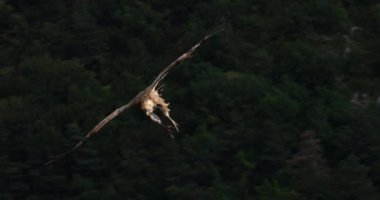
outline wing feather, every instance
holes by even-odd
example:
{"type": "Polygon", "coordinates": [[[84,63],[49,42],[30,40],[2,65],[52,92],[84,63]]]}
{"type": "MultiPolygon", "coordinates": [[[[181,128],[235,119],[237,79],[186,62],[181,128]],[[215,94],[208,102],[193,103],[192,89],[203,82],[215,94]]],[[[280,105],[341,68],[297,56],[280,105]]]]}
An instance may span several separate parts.
{"type": "Polygon", "coordinates": [[[135,98],[132,100],[127,104],[123,106],[118,108],[111,113],[105,118],[99,122],[96,126],[87,133],[85,137],[84,137],[70,150],[45,163],[45,166],[50,166],[54,164],[58,161],[66,157],[72,153],[85,143],[84,142],[95,134],[102,128],[110,121],[129,108],[133,105],[136,104],[136,98],[135,98]]]}
{"type": "Polygon", "coordinates": [[[160,73],[152,83],[149,87],[150,88],[155,88],[164,77],[166,76],[170,69],[187,59],[191,57],[195,50],[204,42],[217,33],[223,30],[224,29],[224,25],[223,24],[221,25],[213,30],[213,31],[205,36],[197,43],[191,48],[186,52],[184,53],[175,60],[172,62],[162,71],[160,73]]]}

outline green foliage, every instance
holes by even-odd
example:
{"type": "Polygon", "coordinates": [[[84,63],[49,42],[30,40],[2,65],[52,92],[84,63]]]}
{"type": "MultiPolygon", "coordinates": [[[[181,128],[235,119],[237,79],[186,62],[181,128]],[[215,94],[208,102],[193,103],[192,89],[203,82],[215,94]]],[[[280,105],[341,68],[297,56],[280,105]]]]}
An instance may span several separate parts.
{"type": "Polygon", "coordinates": [[[348,199],[357,198],[374,199],[378,199],[378,195],[375,188],[372,183],[368,176],[368,167],[365,166],[359,163],[359,161],[357,157],[353,155],[349,155],[346,159],[340,162],[333,175],[333,184],[336,192],[332,195],[334,199],[348,199]]]}
{"type": "Polygon", "coordinates": [[[14,0],[0,0],[0,199],[260,199],[264,200],[281,199],[287,200],[310,199],[378,199],[380,189],[380,110],[379,105],[380,3],[372,0],[363,1],[299,0],[292,1],[264,0],[160,1],[156,0],[136,1],[106,0],[84,1],[46,0],[42,1],[14,0]],[[225,17],[225,30],[203,44],[192,59],[174,68],[165,80],[164,97],[171,103],[172,115],[180,124],[180,132],[173,141],[164,130],[152,123],[137,109],[131,109],[111,122],[74,154],[50,169],[43,168],[42,164],[53,156],[70,148],[93,126],[114,109],[124,104],[154,79],[160,70],[196,42],[218,23],[219,17],[225,17]]]}
{"type": "Polygon", "coordinates": [[[258,199],[263,200],[276,200],[280,199],[287,200],[293,200],[302,199],[300,195],[300,194],[286,188],[279,186],[279,183],[276,181],[271,181],[265,180],[263,184],[259,186],[257,186],[256,190],[258,194],[258,199]]]}

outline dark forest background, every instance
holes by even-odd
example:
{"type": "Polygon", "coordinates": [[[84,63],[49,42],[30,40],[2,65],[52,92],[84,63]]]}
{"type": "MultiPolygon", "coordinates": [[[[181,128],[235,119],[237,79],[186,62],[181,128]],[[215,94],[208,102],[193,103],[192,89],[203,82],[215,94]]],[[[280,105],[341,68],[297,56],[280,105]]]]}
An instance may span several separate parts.
{"type": "Polygon", "coordinates": [[[312,200],[376,200],[380,197],[380,3],[375,0],[217,0],[206,1],[184,0],[155,0],[133,1],[109,0],[0,0],[0,199],[207,199],[312,200]],[[195,54],[194,58],[174,68],[165,80],[164,96],[171,104],[173,118],[179,122],[181,131],[173,141],[162,128],[154,124],[137,108],[129,110],[111,122],[74,154],[50,169],[44,168],[43,164],[53,156],[68,150],[100,120],[118,107],[126,103],[139,91],[149,84],[165,66],[193,45],[214,27],[220,18],[224,18],[225,30],[208,41],[195,54]]]}

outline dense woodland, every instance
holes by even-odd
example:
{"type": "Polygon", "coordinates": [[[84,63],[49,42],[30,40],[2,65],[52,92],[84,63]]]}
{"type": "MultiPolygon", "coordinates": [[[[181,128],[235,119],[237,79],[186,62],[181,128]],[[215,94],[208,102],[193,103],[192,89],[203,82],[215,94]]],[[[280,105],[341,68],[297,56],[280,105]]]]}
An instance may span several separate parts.
{"type": "Polygon", "coordinates": [[[221,199],[296,200],[375,200],[380,198],[380,4],[377,0],[216,0],[206,1],[184,0],[155,0],[133,1],[109,0],[0,0],[0,199],[221,199]],[[180,125],[180,132],[172,140],[164,129],[153,123],[137,108],[130,109],[112,121],[75,153],[51,168],[46,168],[42,165],[54,156],[68,150],[96,124],[116,108],[123,105],[149,84],[164,67],[194,44],[219,23],[222,18],[226,29],[202,45],[192,59],[174,67],[165,80],[164,96],[171,104],[172,116],[180,125]]]}

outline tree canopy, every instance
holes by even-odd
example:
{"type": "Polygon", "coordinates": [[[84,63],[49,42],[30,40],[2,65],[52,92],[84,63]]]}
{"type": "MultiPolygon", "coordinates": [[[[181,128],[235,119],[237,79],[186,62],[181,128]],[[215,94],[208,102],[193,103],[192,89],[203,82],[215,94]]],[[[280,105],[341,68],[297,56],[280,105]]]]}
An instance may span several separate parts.
{"type": "Polygon", "coordinates": [[[254,0],[168,1],[77,0],[0,0],[0,189],[0,199],[233,199],[288,200],[309,199],[320,200],[379,199],[380,191],[380,4],[374,0],[292,0],[254,0]],[[42,163],[70,148],[104,117],[118,107],[128,102],[139,91],[149,84],[164,67],[193,45],[215,26],[221,17],[225,21],[225,30],[205,43],[192,59],[175,67],[166,78],[163,95],[171,103],[172,115],[180,125],[180,132],[173,141],[162,128],[154,124],[138,108],[127,111],[111,122],[74,154],[51,168],[44,168],[42,163]]]}

